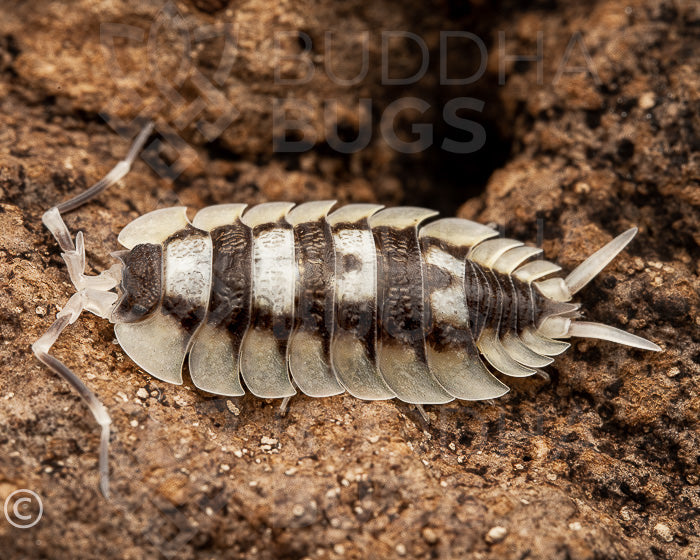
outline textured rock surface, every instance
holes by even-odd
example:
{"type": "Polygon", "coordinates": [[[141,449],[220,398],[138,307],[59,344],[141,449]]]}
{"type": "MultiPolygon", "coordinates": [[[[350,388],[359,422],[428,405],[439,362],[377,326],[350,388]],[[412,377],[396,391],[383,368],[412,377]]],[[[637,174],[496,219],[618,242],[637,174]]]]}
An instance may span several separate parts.
{"type": "MultiPolygon", "coordinates": [[[[490,4],[354,2],[283,3],[194,0],[177,4],[181,16],[161,2],[97,3],[82,0],[66,6],[58,2],[5,2],[0,9],[0,408],[0,499],[21,487],[37,491],[44,503],[43,519],[32,529],[18,530],[0,518],[0,547],[13,558],[141,557],[324,558],[699,558],[700,470],[700,282],[700,102],[698,66],[700,11],[694,1],[533,2],[526,10],[502,1],[490,4]],[[287,417],[278,416],[276,401],[210,398],[187,384],[176,388],[148,377],[120,352],[108,322],[85,315],[56,344],[55,353],[79,373],[108,406],[114,423],[112,443],[113,499],[105,502],[97,492],[97,430],[77,395],[38,364],[28,349],[72,292],[58,250],[40,223],[41,211],[88,186],[124,154],[128,144],[104,123],[102,112],[116,129],[139,114],[157,114],[168,161],[193,162],[173,181],[160,177],[141,161],[126,180],[66,219],[71,229],[86,231],[89,262],[95,272],[108,267],[119,229],[139,214],[165,205],[335,198],[344,201],[422,204],[502,226],[508,235],[535,243],[540,231],[547,256],[569,269],[620,231],[637,224],[641,233],[628,250],[580,295],[588,316],[648,337],[666,349],[655,356],[609,344],[578,341],[547,370],[553,379],[508,380],[514,390],[496,402],[428,407],[430,426],[409,406],[391,402],[364,403],[347,396],[326,399],[294,398],[287,417]],[[478,119],[489,135],[485,148],[470,156],[453,156],[435,147],[413,155],[396,154],[381,139],[379,121],[392,101],[408,95],[426,100],[432,109],[399,122],[403,135],[414,121],[434,124],[436,142],[455,133],[441,122],[441,106],[454,97],[471,96],[487,101],[478,119]],[[482,78],[467,86],[439,84],[439,31],[470,30],[483,39],[489,55],[482,78]],[[417,84],[382,86],[381,30],[409,30],[422,37],[431,54],[428,72],[417,84]],[[277,98],[314,125],[315,149],[300,155],[274,152],[273,106],[277,98]],[[370,146],[354,155],[336,152],[323,120],[324,104],[337,99],[341,138],[352,140],[360,127],[358,98],[372,99],[370,146]],[[359,48],[364,30],[370,30],[368,74],[359,84],[342,84],[323,68],[331,60],[336,75],[352,78],[362,67],[359,48]],[[312,81],[297,86],[278,83],[275,70],[288,77],[305,69],[293,55],[315,64],[312,81]],[[230,22],[236,30],[235,59],[230,69],[219,62],[226,49],[220,22],[230,22]],[[541,31],[542,63],[512,61],[499,52],[499,30],[504,31],[505,55],[535,54],[541,31]],[[198,130],[190,111],[201,97],[206,101],[198,118],[231,125],[198,130]],[[178,79],[177,68],[199,68],[201,75],[178,79]],[[331,53],[323,44],[328,30],[337,32],[331,53]],[[207,41],[194,31],[218,22],[207,41]],[[190,29],[190,51],[175,28],[190,29]],[[313,52],[303,53],[306,35],[313,41],[313,52]],[[566,71],[587,65],[589,73],[566,71]]],[[[389,46],[391,75],[409,75],[420,67],[420,50],[406,42],[391,40],[389,46]]],[[[476,71],[474,43],[461,42],[444,57],[450,72],[463,77],[476,71]]]]}

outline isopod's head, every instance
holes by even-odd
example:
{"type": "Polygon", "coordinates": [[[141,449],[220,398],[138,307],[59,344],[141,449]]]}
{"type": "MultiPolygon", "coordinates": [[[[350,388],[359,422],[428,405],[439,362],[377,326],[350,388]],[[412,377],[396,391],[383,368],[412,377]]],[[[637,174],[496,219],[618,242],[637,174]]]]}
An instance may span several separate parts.
{"type": "Polygon", "coordinates": [[[137,245],[130,250],[122,252],[117,255],[123,263],[121,283],[119,288],[121,296],[115,304],[111,318],[112,323],[132,323],[142,320],[156,309],[161,299],[162,277],[162,247],[158,244],[145,243],[137,245]]]}

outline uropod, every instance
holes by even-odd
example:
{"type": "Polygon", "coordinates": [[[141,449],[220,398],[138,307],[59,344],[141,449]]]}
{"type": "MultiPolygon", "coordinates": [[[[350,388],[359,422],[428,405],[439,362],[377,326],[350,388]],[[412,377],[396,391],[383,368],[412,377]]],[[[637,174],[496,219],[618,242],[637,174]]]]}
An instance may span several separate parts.
{"type": "Polygon", "coordinates": [[[588,258],[565,278],[556,275],[562,268],[541,258],[542,250],[502,236],[493,228],[460,218],[442,218],[420,225],[438,213],[423,208],[352,204],[333,210],[334,200],[304,203],[270,202],[248,208],[243,204],[225,204],[203,208],[190,223],[184,207],[159,209],[135,219],[120,232],[118,240],[125,249],[112,254],[120,261],[97,276],[85,275],[86,258],[82,231],[74,241],[60,214],[77,208],[125,176],[154,127],[149,124],[137,137],[128,154],[102,180],[78,196],[47,211],[41,218],[58,242],[75,291],[46,333],[31,346],[39,360],[70,383],[86,402],[101,428],[100,486],[105,497],[109,495],[108,449],[111,418],[102,403],[69,368],[48,352],[58,336],[86,310],[113,323],[117,341],[126,354],[147,373],[169,383],[182,384],[182,368],[187,358],[192,383],[199,389],[216,395],[241,396],[245,388],[258,397],[288,399],[299,391],[316,398],[346,393],[365,400],[396,399],[418,405],[491,399],[504,395],[509,389],[494,373],[515,377],[533,376],[568,348],[569,337],[597,338],[651,351],[661,350],[655,343],[610,326],[581,320],[580,305],[571,302],[572,297],[602,270],[635,236],[636,227],[623,233],[588,258]]]}

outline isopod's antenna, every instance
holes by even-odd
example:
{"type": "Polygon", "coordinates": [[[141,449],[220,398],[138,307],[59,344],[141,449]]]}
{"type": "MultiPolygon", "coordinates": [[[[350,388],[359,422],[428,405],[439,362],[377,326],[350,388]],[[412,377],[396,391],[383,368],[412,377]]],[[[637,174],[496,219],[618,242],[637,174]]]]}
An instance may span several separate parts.
{"type": "MultiPolygon", "coordinates": [[[[564,279],[556,278],[536,283],[538,288],[547,296],[559,302],[569,301],[573,295],[579,291],[604,269],[629,243],[639,230],[635,227],[628,230],[618,236],[586,259],[564,279]]],[[[660,347],[651,341],[605,324],[577,320],[578,312],[577,307],[571,311],[550,316],[543,321],[538,330],[541,335],[551,338],[560,338],[577,337],[601,339],[649,351],[661,351],[660,347]]]]}
{"type": "Polygon", "coordinates": [[[109,475],[108,454],[111,419],[105,407],[92,391],[64,364],[48,352],[66,327],[76,321],[84,309],[102,318],[109,318],[112,308],[118,297],[112,290],[120,283],[121,265],[115,265],[96,276],[86,276],[85,271],[86,259],[83,235],[82,231],[77,232],[74,244],[70,231],[62,219],[61,213],[71,211],[100,194],[104,190],[118,181],[127,174],[140,151],[153,130],[153,123],[149,123],[142,130],[133,143],[125,159],[119,162],[106,176],[91,187],[77,196],[63,203],[53,207],[42,216],[42,220],[59,244],[71,280],[76,290],[48,330],[32,345],[32,349],[37,358],[51,370],[71,385],[85,402],[101,429],[101,438],[99,459],[100,489],[105,497],[109,498],[109,475]]]}

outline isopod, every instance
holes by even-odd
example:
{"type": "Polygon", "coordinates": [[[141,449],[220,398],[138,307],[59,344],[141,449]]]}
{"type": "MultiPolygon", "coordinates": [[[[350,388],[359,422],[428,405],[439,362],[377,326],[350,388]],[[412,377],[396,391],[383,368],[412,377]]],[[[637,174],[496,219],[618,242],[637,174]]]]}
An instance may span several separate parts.
{"type": "Polygon", "coordinates": [[[498,398],[509,389],[492,371],[518,378],[535,374],[568,348],[568,337],[597,338],[647,350],[660,351],[656,344],[612,327],[580,320],[579,306],[570,299],[593,278],[634,238],[636,228],[626,231],[592,255],[565,278],[555,276],[562,268],[540,258],[542,250],[502,236],[490,227],[464,219],[442,218],[419,226],[437,213],[423,208],[351,204],[331,212],[334,200],[303,203],[269,202],[246,209],[245,204],[225,204],[200,209],[190,224],[184,206],[155,210],[129,223],[117,237],[124,250],[114,253],[120,262],[97,276],[86,276],[83,234],[78,231],[74,243],[61,215],[80,206],[126,175],[153,128],[150,124],[139,134],[127,156],[106,177],[80,195],[47,211],[41,219],[57,240],[76,291],[46,333],[31,346],[38,359],[69,382],[86,402],[101,428],[100,486],[104,496],[109,496],[108,457],[110,418],[104,406],[72,371],[48,352],[62,331],[85,310],[114,323],[116,339],[127,355],[142,369],[160,380],[180,385],[186,356],[193,385],[211,394],[240,396],[246,388],[257,397],[288,399],[299,391],[316,398],[346,393],[365,400],[393,399],[419,405],[498,398]]]}

